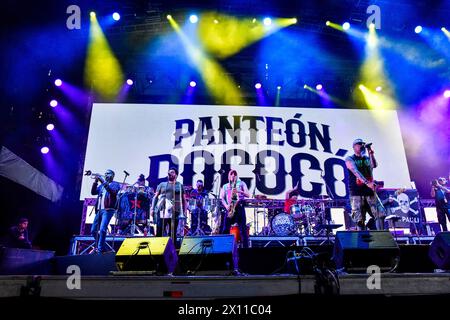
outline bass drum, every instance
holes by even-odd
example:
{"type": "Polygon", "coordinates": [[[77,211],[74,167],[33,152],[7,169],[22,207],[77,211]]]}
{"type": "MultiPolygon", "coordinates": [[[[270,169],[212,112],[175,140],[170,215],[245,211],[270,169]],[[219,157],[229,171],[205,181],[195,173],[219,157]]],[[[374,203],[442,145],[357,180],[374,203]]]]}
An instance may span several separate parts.
{"type": "Polygon", "coordinates": [[[291,235],[295,230],[295,225],[292,216],[285,213],[280,213],[273,217],[271,223],[272,230],[276,236],[284,236],[291,235]]]}

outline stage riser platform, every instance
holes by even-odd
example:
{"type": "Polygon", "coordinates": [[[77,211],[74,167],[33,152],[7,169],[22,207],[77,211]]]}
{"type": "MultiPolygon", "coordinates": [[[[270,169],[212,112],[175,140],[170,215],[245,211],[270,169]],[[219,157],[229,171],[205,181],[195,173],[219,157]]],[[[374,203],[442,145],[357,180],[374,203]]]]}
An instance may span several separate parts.
{"type": "MultiPolygon", "coordinates": [[[[192,276],[188,277],[124,276],[81,277],[81,290],[68,290],[67,285],[67,276],[45,276],[39,281],[40,297],[76,299],[163,299],[167,300],[188,299],[216,299],[297,295],[311,295],[315,294],[316,277],[308,275],[299,277],[290,275],[281,275],[277,276],[252,276],[206,277],[192,276]]],[[[442,295],[450,293],[450,273],[444,274],[382,274],[380,281],[382,288],[373,290],[367,288],[368,275],[348,275],[339,277],[340,289],[340,296],[353,295],[384,295],[388,296],[421,295],[442,295]]],[[[27,277],[1,276],[0,281],[0,298],[17,297],[22,293],[26,292],[27,277]]]]}

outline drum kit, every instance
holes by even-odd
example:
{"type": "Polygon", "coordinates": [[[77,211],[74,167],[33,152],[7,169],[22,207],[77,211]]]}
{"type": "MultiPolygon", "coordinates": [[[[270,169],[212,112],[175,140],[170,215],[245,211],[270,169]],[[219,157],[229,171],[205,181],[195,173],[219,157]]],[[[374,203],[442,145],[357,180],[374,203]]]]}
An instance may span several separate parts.
{"type": "Polygon", "coordinates": [[[191,218],[190,225],[191,227],[188,233],[190,235],[210,235],[213,229],[212,228],[215,223],[215,217],[217,214],[216,208],[217,210],[218,199],[214,197],[210,197],[210,193],[206,191],[200,192],[200,193],[195,189],[189,186],[185,187],[185,191],[191,191],[189,192],[185,192],[187,200],[188,208],[187,208],[190,213],[191,218]]]}
{"type": "Polygon", "coordinates": [[[327,211],[325,207],[325,202],[321,200],[300,200],[299,202],[290,206],[289,213],[284,212],[281,210],[274,210],[272,216],[269,215],[270,227],[265,229],[264,235],[287,236],[314,236],[329,235],[333,229],[340,227],[341,225],[330,224],[331,217],[327,216],[327,211]]]}
{"type": "Polygon", "coordinates": [[[122,235],[147,235],[150,208],[154,193],[152,188],[141,185],[129,185],[125,184],[119,193],[118,218],[118,233],[122,235]]]}
{"type": "Polygon", "coordinates": [[[290,208],[290,213],[281,212],[273,216],[271,220],[271,229],[274,234],[278,236],[303,235],[315,235],[315,226],[322,223],[322,216],[320,210],[310,205],[293,204],[290,208]]]}

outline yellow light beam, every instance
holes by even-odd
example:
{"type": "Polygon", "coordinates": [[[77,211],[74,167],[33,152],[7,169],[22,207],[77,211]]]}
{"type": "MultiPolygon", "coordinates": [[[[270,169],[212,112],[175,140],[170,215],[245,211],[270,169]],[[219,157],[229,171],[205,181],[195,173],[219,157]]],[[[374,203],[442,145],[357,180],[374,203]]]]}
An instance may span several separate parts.
{"type": "Polygon", "coordinates": [[[176,21],[172,17],[168,18],[170,24],[180,38],[189,57],[199,72],[208,90],[211,94],[219,103],[229,105],[242,105],[243,101],[239,90],[233,80],[217,62],[210,58],[199,49],[195,47],[181,29],[176,21]]]}
{"type": "Polygon", "coordinates": [[[201,44],[205,51],[222,59],[235,54],[244,48],[269,35],[281,29],[291,25],[297,23],[297,18],[273,18],[271,25],[265,26],[261,21],[257,21],[253,18],[237,19],[239,18],[213,12],[202,14],[198,27],[198,36],[201,44]],[[216,20],[221,23],[215,23],[216,20]]]}
{"type": "Polygon", "coordinates": [[[371,90],[361,83],[358,87],[362,93],[367,105],[370,109],[378,110],[395,109],[397,106],[397,102],[392,98],[388,95],[378,92],[371,90]]]}
{"type": "Polygon", "coordinates": [[[89,42],[85,64],[84,77],[85,83],[87,87],[91,88],[98,93],[104,98],[113,99],[117,96],[123,84],[124,80],[123,73],[119,62],[114,55],[102,30],[97,20],[96,15],[91,13],[90,17],[91,23],[90,22],[89,42]]]}
{"type": "Polygon", "coordinates": [[[450,41],[450,31],[449,31],[444,27],[441,28],[441,29],[444,34],[445,34],[449,41],[450,41]]]}

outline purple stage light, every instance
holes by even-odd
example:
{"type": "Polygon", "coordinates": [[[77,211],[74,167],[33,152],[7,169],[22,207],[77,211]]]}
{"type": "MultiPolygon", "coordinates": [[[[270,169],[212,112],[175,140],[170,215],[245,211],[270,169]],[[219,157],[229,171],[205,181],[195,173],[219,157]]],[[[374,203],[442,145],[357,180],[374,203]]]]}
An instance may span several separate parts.
{"type": "Polygon", "coordinates": [[[316,86],[316,90],[320,91],[320,90],[324,89],[323,88],[322,84],[317,84],[316,86]]]}
{"type": "Polygon", "coordinates": [[[445,90],[443,96],[444,94],[444,97],[448,99],[449,97],[450,99],[450,90],[445,90]]]}
{"type": "Polygon", "coordinates": [[[55,107],[59,104],[58,103],[56,99],[55,101],[54,99],[50,101],[50,106],[54,108],[55,107]]]}
{"type": "Polygon", "coordinates": [[[54,82],[55,86],[60,87],[62,84],[62,80],[60,79],[56,79],[54,82]]]}
{"type": "Polygon", "coordinates": [[[261,83],[256,83],[255,86],[256,89],[261,89],[262,86],[261,83]]]}
{"type": "Polygon", "coordinates": [[[134,83],[132,79],[127,79],[126,83],[130,86],[134,84],[132,83],[134,83]]]}
{"type": "Polygon", "coordinates": [[[44,146],[45,147],[42,147],[40,151],[41,151],[42,154],[46,154],[50,151],[48,147],[44,146]]]}
{"type": "Polygon", "coordinates": [[[196,82],[194,81],[190,81],[189,85],[191,86],[189,87],[195,87],[196,86],[196,82]]]}
{"type": "Polygon", "coordinates": [[[49,132],[50,131],[54,130],[54,124],[50,123],[48,124],[47,124],[46,128],[49,132]]]}

